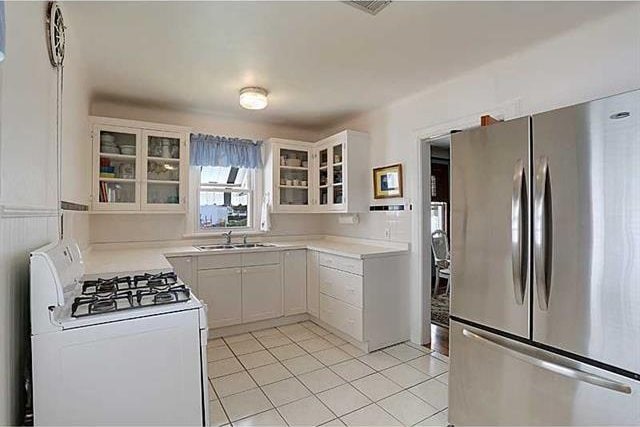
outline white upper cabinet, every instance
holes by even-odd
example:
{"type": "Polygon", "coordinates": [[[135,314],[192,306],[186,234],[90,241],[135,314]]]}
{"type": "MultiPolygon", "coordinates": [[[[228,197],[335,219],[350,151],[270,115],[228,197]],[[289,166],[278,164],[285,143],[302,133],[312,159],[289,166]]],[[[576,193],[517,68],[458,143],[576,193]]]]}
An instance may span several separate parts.
{"type": "Polygon", "coordinates": [[[140,187],[138,183],[141,177],[139,160],[141,149],[141,130],[128,127],[96,124],[92,132],[93,140],[93,186],[92,209],[99,210],[134,211],[140,209],[140,187]]]}
{"type": "Polygon", "coordinates": [[[92,118],[93,162],[93,178],[92,211],[114,211],[127,212],[144,211],[167,212],[183,212],[186,206],[187,158],[186,141],[188,131],[184,128],[151,124],[126,120],[103,118],[92,118]]]}
{"type": "Polygon", "coordinates": [[[186,155],[186,148],[185,135],[181,133],[145,130],[141,133],[143,137],[143,148],[142,165],[143,179],[141,187],[142,191],[142,210],[183,210],[186,199],[186,165],[183,160],[186,155]]]}
{"type": "Polygon", "coordinates": [[[346,130],[317,142],[315,150],[316,158],[314,175],[316,179],[314,187],[316,204],[315,211],[324,212],[363,212],[367,210],[371,183],[371,171],[369,167],[369,143],[367,134],[350,130],[346,130]]]}
{"type": "Polygon", "coordinates": [[[281,212],[366,212],[370,192],[369,188],[371,184],[369,165],[368,144],[368,136],[363,133],[347,130],[312,144],[304,142],[271,138],[267,143],[267,156],[265,177],[266,189],[271,192],[272,211],[276,213],[281,212]]]}
{"type": "Polygon", "coordinates": [[[312,194],[310,189],[313,153],[313,145],[305,142],[272,138],[267,141],[266,148],[265,177],[266,191],[271,191],[270,197],[273,212],[309,212],[313,205],[312,194]]]}

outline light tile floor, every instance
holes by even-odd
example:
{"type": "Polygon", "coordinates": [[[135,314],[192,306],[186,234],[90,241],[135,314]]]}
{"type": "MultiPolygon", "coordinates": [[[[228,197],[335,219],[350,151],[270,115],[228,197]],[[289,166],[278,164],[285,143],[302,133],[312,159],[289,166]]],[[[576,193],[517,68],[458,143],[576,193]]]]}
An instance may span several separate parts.
{"type": "Polygon", "coordinates": [[[360,350],[312,322],[299,323],[210,341],[208,348],[208,371],[210,382],[210,418],[212,426],[309,426],[332,425],[363,426],[447,426],[448,357],[409,343],[400,344],[365,355],[360,350]]]}

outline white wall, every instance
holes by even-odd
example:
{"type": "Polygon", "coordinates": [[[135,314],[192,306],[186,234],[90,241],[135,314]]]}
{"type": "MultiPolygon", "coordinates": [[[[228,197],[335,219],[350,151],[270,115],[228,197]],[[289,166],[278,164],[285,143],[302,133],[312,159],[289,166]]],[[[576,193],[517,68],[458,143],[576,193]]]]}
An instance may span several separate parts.
{"type": "MultiPolygon", "coordinates": [[[[63,114],[62,147],[62,200],[83,205],[90,205],[91,185],[91,172],[90,168],[91,150],[91,144],[88,138],[89,126],[88,118],[89,114],[90,88],[86,65],[82,60],[80,46],[81,40],[75,33],[76,26],[68,24],[66,32],[67,38],[67,44],[64,67],[63,114]]],[[[75,238],[83,249],[89,245],[90,219],[88,212],[65,211],[63,215],[64,221],[64,236],[75,238]]],[[[64,9],[66,23],[74,23],[73,8],[64,9]]]]}
{"type": "MultiPolygon", "coordinates": [[[[91,103],[91,115],[130,119],[191,127],[194,131],[224,136],[248,138],[256,140],[263,140],[271,137],[275,137],[307,141],[316,141],[320,139],[319,132],[285,126],[265,124],[254,120],[241,120],[218,115],[194,112],[184,112],[144,107],[119,103],[99,101],[91,103]]],[[[155,214],[143,215],[100,214],[91,216],[90,225],[90,242],[95,243],[162,241],[182,239],[186,231],[186,215],[175,214],[159,215],[155,214]]],[[[272,216],[272,230],[268,235],[287,235],[316,234],[321,230],[323,218],[319,215],[276,214],[272,216]]],[[[248,111],[248,115],[255,113],[248,111]]]]}
{"type": "MultiPolygon", "coordinates": [[[[56,204],[56,167],[55,144],[56,114],[56,74],[48,59],[45,31],[46,2],[6,2],[6,60],[0,64],[1,81],[0,86],[0,379],[0,425],[21,424],[24,403],[23,384],[24,369],[28,362],[28,320],[29,252],[57,238],[56,204]]],[[[64,133],[75,136],[65,141],[64,151],[66,158],[82,164],[66,171],[63,186],[64,194],[74,201],[86,200],[83,148],[79,145],[77,136],[83,130],[82,120],[86,120],[88,94],[74,84],[81,79],[81,67],[77,67],[72,48],[74,42],[72,32],[67,40],[69,48],[69,72],[74,78],[73,82],[68,79],[64,89],[70,94],[70,109],[64,114],[68,122],[64,133]]],[[[87,215],[80,221],[72,221],[76,231],[84,233],[80,238],[88,241],[87,215]]],[[[67,18],[66,24],[72,28],[72,21],[67,18]]]]}
{"type": "Polygon", "coordinates": [[[91,115],[129,119],[191,127],[194,131],[216,135],[254,139],[258,140],[275,137],[308,141],[315,141],[319,139],[319,132],[295,127],[258,122],[256,115],[260,115],[260,111],[247,111],[247,118],[243,120],[214,113],[180,111],[140,106],[130,104],[96,100],[91,103],[91,115]]]}
{"type": "MultiPolygon", "coordinates": [[[[345,128],[369,132],[371,136],[370,167],[400,162],[404,165],[406,199],[418,205],[418,153],[417,136],[425,129],[473,115],[479,116],[500,106],[515,103],[520,116],[543,111],[625,91],[640,88],[640,4],[634,3],[619,12],[532,47],[527,50],[473,70],[452,80],[433,87],[381,109],[356,117],[328,130],[327,134],[345,128]]],[[[420,261],[417,249],[421,238],[417,235],[418,216],[414,213],[395,216],[378,213],[362,214],[361,224],[353,226],[337,225],[337,217],[327,217],[325,231],[332,234],[347,234],[360,237],[384,238],[384,228],[392,227],[391,240],[406,240],[409,234],[412,245],[412,296],[414,303],[412,314],[412,340],[419,341],[423,294],[417,273],[420,261]],[[400,231],[394,233],[394,226],[400,231]]]]}

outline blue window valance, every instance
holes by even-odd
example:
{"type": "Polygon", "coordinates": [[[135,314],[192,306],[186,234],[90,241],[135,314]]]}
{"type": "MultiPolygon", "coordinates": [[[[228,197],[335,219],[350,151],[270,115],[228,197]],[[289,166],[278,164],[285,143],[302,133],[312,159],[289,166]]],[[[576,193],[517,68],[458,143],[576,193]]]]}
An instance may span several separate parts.
{"type": "Polygon", "coordinates": [[[191,134],[190,139],[190,164],[193,166],[215,166],[252,168],[252,169],[263,167],[261,151],[262,141],[255,142],[249,139],[231,138],[201,134],[191,134]]]}

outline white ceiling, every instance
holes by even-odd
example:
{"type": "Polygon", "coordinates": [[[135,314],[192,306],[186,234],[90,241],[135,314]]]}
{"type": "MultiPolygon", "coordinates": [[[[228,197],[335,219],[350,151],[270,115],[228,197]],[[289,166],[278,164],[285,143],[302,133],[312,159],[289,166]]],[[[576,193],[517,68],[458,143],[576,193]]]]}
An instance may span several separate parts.
{"type": "Polygon", "coordinates": [[[88,64],[92,89],[96,99],[125,101],[146,105],[221,113],[247,119],[315,128],[327,126],[354,114],[376,108],[492,60],[505,56],[609,13],[621,5],[604,2],[395,2],[374,17],[340,2],[68,2],[63,6],[71,12],[73,31],[81,40],[79,47],[88,64]],[[249,85],[263,86],[270,91],[270,106],[264,111],[243,111],[238,104],[238,89],[249,85]]]}

